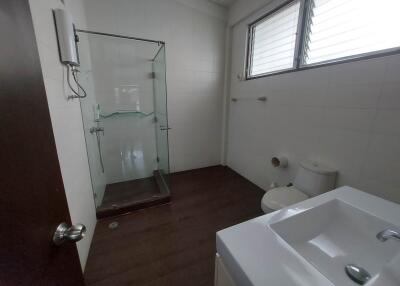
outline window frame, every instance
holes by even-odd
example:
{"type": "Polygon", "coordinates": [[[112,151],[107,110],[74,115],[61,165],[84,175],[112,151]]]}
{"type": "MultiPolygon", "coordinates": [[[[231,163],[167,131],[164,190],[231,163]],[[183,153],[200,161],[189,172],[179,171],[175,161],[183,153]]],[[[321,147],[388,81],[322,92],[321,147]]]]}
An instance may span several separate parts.
{"type": "Polygon", "coordinates": [[[245,80],[251,80],[276,75],[323,67],[328,66],[377,58],[391,55],[400,54],[400,46],[392,48],[380,50],[333,59],[310,64],[306,64],[304,61],[304,55],[303,51],[305,34],[305,26],[311,4],[311,0],[288,0],[277,6],[248,24],[247,31],[247,42],[245,66],[245,80]],[[300,2],[300,6],[295,49],[294,54],[294,62],[292,68],[284,69],[270,72],[256,75],[250,75],[252,61],[254,42],[254,29],[256,25],[262,22],[272,15],[277,13],[281,10],[296,2],[300,2]]]}
{"type": "Polygon", "coordinates": [[[303,14],[301,13],[304,9],[304,4],[305,0],[289,0],[279,5],[275,8],[248,24],[247,46],[246,59],[246,68],[245,72],[246,76],[246,79],[251,79],[255,78],[269,75],[277,73],[287,72],[293,70],[297,65],[298,59],[297,54],[298,56],[298,50],[300,46],[299,42],[299,38],[300,37],[296,36],[296,41],[294,55],[294,62],[291,68],[282,69],[275,71],[260,74],[251,76],[250,74],[252,66],[252,60],[254,45],[254,31],[256,26],[266,20],[270,17],[289,6],[295,4],[293,3],[300,2],[299,14],[299,18],[297,26],[297,35],[301,27],[303,14]]]}

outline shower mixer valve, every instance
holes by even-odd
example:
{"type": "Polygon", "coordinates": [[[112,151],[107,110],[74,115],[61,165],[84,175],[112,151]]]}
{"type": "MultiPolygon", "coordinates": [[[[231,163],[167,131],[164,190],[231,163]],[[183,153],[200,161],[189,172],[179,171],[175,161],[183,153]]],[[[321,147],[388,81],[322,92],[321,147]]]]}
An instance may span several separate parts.
{"type": "Polygon", "coordinates": [[[100,132],[102,132],[104,136],[104,128],[102,127],[91,127],[93,128],[89,128],[91,129],[89,130],[91,134],[96,133],[96,134],[100,132]]]}

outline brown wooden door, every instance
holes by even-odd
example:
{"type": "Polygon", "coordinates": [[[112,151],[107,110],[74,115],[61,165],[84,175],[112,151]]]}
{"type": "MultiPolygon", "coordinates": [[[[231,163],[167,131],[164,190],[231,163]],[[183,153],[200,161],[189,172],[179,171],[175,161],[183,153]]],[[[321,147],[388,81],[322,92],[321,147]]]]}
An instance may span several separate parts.
{"type": "Polygon", "coordinates": [[[59,223],[64,222],[71,223],[57,155],[43,80],[30,12],[28,0],[0,0],[0,7],[0,169],[0,285],[70,285],[79,286],[84,284],[75,243],[66,243],[58,247],[53,245],[51,241],[55,230],[59,223]]]}

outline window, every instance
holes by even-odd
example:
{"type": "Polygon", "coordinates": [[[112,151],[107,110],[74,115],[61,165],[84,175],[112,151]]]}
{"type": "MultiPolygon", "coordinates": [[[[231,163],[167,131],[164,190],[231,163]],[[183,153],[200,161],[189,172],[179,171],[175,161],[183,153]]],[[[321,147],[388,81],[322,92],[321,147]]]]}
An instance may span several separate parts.
{"type": "Polygon", "coordinates": [[[394,0],[344,0],[300,0],[293,1],[249,26],[249,45],[247,63],[247,79],[283,71],[300,69],[318,65],[390,53],[400,53],[400,34],[398,30],[400,26],[400,18],[397,13],[400,9],[400,0],[394,0]]]}
{"type": "Polygon", "coordinates": [[[313,0],[312,3],[312,11],[307,22],[309,24],[307,41],[305,42],[304,59],[304,64],[311,64],[333,60],[392,48],[400,46],[400,19],[399,15],[400,7],[400,0],[385,0],[381,1],[371,0],[313,0]]]}
{"type": "Polygon", "coordinates": [[[289,5],[253,24],[250,29],[251,41],[251,58],[249,68],[249,75],[254,76],[293,68],[294,64],[296,38],[296,34],[298,25],[300,6],[300,1],[295,1],[289,5]]]}

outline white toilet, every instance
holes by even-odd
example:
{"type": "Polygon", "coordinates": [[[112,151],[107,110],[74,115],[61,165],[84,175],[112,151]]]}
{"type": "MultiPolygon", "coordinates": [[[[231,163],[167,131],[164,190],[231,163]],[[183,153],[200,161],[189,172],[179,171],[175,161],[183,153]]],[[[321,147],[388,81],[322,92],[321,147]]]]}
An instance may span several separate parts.
{"type": "Polygon", "coordinates": [[[310,161],[305,161],[300,163],[300,166],[292,186],[288,187],[280,187],[269,190],[262,198],[261,207],[266,214],[272,210],[277,210],[305,200],[331,190],[335,188],[336,179],[337,175],[337,171],[317,163],[310,161]]]}

